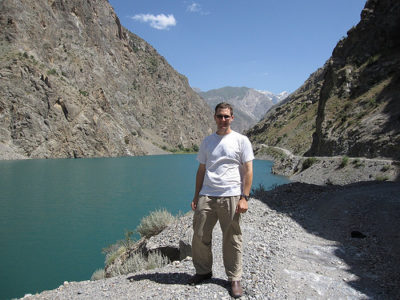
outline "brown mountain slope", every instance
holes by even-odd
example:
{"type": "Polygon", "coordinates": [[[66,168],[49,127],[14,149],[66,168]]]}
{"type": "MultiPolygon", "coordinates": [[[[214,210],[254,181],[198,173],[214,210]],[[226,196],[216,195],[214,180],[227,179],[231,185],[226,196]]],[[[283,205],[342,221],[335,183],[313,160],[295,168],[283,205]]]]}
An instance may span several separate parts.
{"type": "Polygon", "coordinates": [[[266,115],[264,119],[247,133],[252,141],[287,148],[299,155],[318,156],[347,155],[351,156],[382,157],[400,160],[400,20],[400,2],[391,0],[368,0],[361,14],[361,20],[358,25],[349,30],[348,37],[341,40],[334,49],[332,56],[323,67],[310,76],[304,85],[286,99],[284,104],[274,108],[266,115]]]}
{"type": "Polygon", "coordinates": [[[112,8],[106,0],[85,1],[81,0],[45,0],[33,1],[1,0],[0,5],[0,150],[4,159],[5,153],[33,158],[52,157],[83,157],[136,155],[149,153],[149,149],[185,147],[189,148],[200,143],[201,139],[212,129],[212,113],[206,104],[189,86],[186,78],[175,71],[148,43],[122,27],[112,8]]]}

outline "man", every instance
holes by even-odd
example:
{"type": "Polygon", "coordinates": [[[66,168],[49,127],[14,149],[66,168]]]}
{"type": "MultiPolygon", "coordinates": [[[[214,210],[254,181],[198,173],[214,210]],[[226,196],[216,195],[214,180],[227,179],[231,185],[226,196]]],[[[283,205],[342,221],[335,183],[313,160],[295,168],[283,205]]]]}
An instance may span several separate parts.
{"type": "Polygon", "coordinates": [[[219,220],[223,235],[223,261],[228,279],[231,283],[231,291],[233,298],[241,297],[243,292],[240,282],[242,274],[242,235],[239,222],[241,213],[247,212],[248,206],[248,200],[253,178],[253,163],[254,155],[250,141],[247,137],[232,130],[230,126],[234,118],[232,106],[227,103],[221,103],[216,106],[214,118],[217,126],[217,132],[203,139],[197,158],[199,165],[196,176],[196,185],[194,197],[191,206],[194,211],[193,227],[194,231],[192,246],[193,263],[197,273],[191,279],[190,284],[197,284],[212,277],[212,231],[217,221],[219,220]]]}

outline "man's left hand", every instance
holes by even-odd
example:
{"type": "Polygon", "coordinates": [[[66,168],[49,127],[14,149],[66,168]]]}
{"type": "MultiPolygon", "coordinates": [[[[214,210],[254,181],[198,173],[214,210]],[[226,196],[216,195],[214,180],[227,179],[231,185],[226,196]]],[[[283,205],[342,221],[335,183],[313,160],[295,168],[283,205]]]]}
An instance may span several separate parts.
{"type": "Polygon", "coordinates": [[[236,208],[236,213],[245,213],[248,209],[248,204],[245,198],[242,197],[239,201],[236,208]]]}

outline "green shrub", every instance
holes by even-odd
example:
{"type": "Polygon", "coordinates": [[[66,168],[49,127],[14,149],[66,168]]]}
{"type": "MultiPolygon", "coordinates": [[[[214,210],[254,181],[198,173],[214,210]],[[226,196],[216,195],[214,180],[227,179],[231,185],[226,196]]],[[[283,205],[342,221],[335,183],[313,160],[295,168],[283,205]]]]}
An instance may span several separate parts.
{"type": "Polygon", "coordinates": [[[79,93],[84,96],[87,97],[89,94],[87,91],[79,90],[79,93]]]}
{"type": "Polygon", "coordinates": [[[143,270],[148,270],[156,268],[160,268],[166,265],[170,262],[168,258],[162,255],[158,250],[154,252],[149,254],[147,258],[140,252],[139,253],[135,253],[130,257],[122,264],[114,265],[108,270],[111,276],[112,277],[120,275],[125,275],[130,273],[134,273],[143,270]]]}
{"type": "Polygon", "coordinates": [[[150,74],[154,74],[157,71],[158,67],[158,62],[156,58],[152,57],[151,57],[147,59],[147,69],[150,74]]]}
{"type": "Polygon", "coordinates": [[[264,195],[266,191],[265,187],[261,184],[259,184],[258,187],[254,188],[251,189],[250,196],[251,198],[260,199],[261,199],[263,195],[264,195]]]}
{"type": "Polygon", "coordinates": [[[365,165],[364,163],[359,160],[361,159],[356,158],[358,159],[353,160],[352,164],[353,164],[355,168],[357,168],[365,166],[365,165]]]}
{"type": "Polygon", "coordinates": [[[350,110],[352,108],[352,104],[349,102],[347,102],[344,107],[343,110],[346,111],[350,110]]]}
{"type": "Polygon", "coordinates": [[[126,230],[125,233],[125,239],[121,241],[120,240],[120,244],[124,246],[124,247],[128,249],[134,246],[134,245],[136,241],[132,239],[132,237],[134,233],[134,231],[130,231],[126,230]]]}
{"type": "Polygon", "coordinates": [[[378,102],[377,104],[376,99],[372,98],[368,101],[368,105],[373,108],[376,108],[374,107],[378,106],[378,102]]]}
{"type": "Polygon", "coordinates": [[[111,264],[126,251],[126,247],[121,245],[119,241],[115,244],[110,246],[112,247],[115,245],[114,251],[112,251],[106,254],[105,263],[106,267],[107,266],[111,264]]]}
{"type": "Polygon", "coordinates": [[[342,168],[344,168],[346,165],[347,167],[347,165],[349,161],[349,157],[347,156],[343,156],[342,159],[341,163],[339,167],[342,168]]]}
{"type": "Polygon", "coordinates": [[[105,277],[105,273],[104,269],[99,269],[95,271],[92,275],[90,280],[94,281],[97,280],[104,279],[105,277]]]}
{"type": "Polygon", "coordinates": [[[171,223],[175,220],[174,216],[164,209],[151,212],[149,216],[143,217],[139,226],[135,229],[140,235],[141,237],[150,238],[150,237],[159,234],[163,230],[171,223]]]}
{"type": "Polygon", "coordinates": [[[381,170],[383,172],[385,172],[389,170],[390,168],[390,166],[388,165],[384,165],[381,170]]]}
{"type": "Polygon", "coordinates": [[[375,179],[378,181],[385,181],[389,180],[389,177],[385,175],[377,175],[375,179]]]}
{"type": "Polygon", "coordinates": [[[307,158],[307,159],[303,161],[302,166],[302,170],[308,169],[310,167],[315,163],[318,161],[315,157],[311,157],[307,158]]]}
{"type": "Polygon", "coordinates": [[[51,69],[49,70],[48,70],[47,74],[50,75],[57,75],[57,71],[55,69],[51,69]]]}
{"type": "Polygon", "coordinates": [[[142,253],[135,253],[122,264],[118,264],[111,266],[111,267],[108,271],[112,277],[120,275],[124,275],[129,273],[133,273],[142,270],[146,269],[146,267],[147,263],[145,258],[142,253]]]}
{"type": "Polygon", "coordinates": [[[147,264],[146,269],[149,269],[160,268],[166,265],[170,262],[168,258],[168,257],[162,255],[159,251],[155,251],[155,252],[150,253],[147,259],[147,264]]]}

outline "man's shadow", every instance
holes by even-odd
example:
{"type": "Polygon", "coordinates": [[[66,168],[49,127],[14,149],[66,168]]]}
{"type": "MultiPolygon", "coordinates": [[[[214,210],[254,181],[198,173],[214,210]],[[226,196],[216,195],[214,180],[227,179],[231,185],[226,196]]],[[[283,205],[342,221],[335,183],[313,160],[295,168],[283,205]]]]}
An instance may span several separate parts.
{"type": "MultiPolygon", "coordinates": [[[[157,283],[162,284],[174,284],[189,285],[189,281],[193,276],[186,273],[156,273],[148,274],[139,274],[131,276],[127,278],[131,282],[143,280],[150,280],[157,283]]],[[[202,284],[209,283],[219,285],[224,288],[228,290],[230,286],[229,281],[218,278],[212,278],[204,281],[202,284]]]]}

